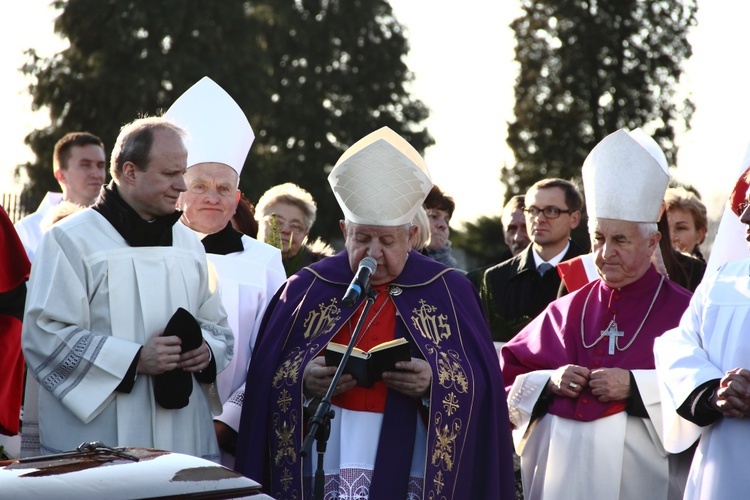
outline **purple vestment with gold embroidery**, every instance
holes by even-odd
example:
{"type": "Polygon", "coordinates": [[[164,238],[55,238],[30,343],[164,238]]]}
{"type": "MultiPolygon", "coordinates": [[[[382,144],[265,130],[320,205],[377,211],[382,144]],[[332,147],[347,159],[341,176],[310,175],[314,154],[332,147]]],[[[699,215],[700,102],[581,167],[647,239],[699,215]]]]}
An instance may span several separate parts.
{"type": "MultiPolygon", "coordinates": [[[[510,499],[515,497],[510,431],[504,387],[497,357],[477,294],[470,282],[459,272],[412,251],[400,276],[391,283],[399,291],[391,294],[399,315],[395,337],[406,337],[412,345],[412,356],[423,358],[430,363],[433,373],[427,422],[428,427],[425,472],[423,491],[424,498],[475,498],[510,499]]],[[[262,483],[266,492],[277,498],[311,498],[311,492],[303,490],[303,461],[299,455],[306,426],[303,415],[302,375],[306,364],[320,353],[327,343],[355,312],[358,304],[348,309],[340,302],[353,276],[345,251],[314,264],[291,277],[277,293],[267,310],[249,369],[236,460],[237,471],[262,483]]],[[[370,497],[399,499],[410,470],[379,473],[379,464],[387,463],[412,450],[413,443],[396,438],[404,421],[412,422],[421,402],[411,398],[392,404],[389,390],[372,481],[370,497]]]]}

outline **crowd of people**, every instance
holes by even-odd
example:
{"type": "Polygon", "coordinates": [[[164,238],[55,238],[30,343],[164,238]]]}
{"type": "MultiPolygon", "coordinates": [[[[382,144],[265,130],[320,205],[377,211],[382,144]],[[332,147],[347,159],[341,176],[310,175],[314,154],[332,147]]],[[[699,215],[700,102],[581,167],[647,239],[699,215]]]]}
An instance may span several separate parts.
{"type": "MultiPolygon", "coordinates": [[[[750,260],[735,260],[709,269],[700,247],[707,239],[707,209],[694,189],[671,185],[667,160],[657,143],[641,129],[612,131],[591,150],[582,167],[583,186],[559,177],[541,180],[503,206],[501,219],[507,252],[499,262],[475,269],[460,269],[450,241],[450,223],[457,201],[434,184],[423,158],[406,140],[385,126],[348,147],[327,177],[343,215],[339,223],[344,244],[340,252],[310,234],[317,217],[317,203],[306,189],[290,182],[271,187],[254,204],[239,191],[239,181],[255,136],[248,119],[230,95],[206,76],[181,95],[161,117],[140,117],[122,128],[112,149],[106,185],[105,144],[91,132],[68,133],[55,144],[53,170],[62,192],[48,194],[37,211],[14,224],[0,209],[0,323],[6,376],[0,384],[0,434],[19,437],[18,456],[57,454],[94,440],[111,446],[148,447],[193,455],[220,463],[258,481],[273,498],[321,498],[614,499],[741,498],[750,483],[741,470],[750,408],[750,369],[742,336],[750,308],[750,260]],[[378,369],[372,385],[325,361],[329,343],[345,344],[365,352],[393,344],[408,344],[408,353],[378,369]],[[572,240],[573,230],[588,227],[591,252],[572,240]]],[[[732,192],[733,217],[750,228],[747,172],[732,192]]]]}

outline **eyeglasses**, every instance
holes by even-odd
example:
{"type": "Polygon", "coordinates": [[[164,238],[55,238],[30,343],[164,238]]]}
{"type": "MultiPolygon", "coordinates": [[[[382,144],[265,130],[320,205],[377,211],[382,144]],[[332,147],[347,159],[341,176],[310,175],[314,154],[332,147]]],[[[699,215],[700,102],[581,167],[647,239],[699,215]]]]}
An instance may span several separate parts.
{"type": "Polygon", "coordinates": [[[570,209],[561,209],[557,207],[553,206],[548,206],[541,209],[535,206],[531,206],[523,209],[523,211],[533,217],[538,217],[540,213],[544,214],[545,218],[550,219],[554,219],[559,218],[562,213],[572,214],[574,211],[570,209]]]}
{"type": "Polygon", "coordinates": [[[272,220],[275,219],[275,223],[280,231],[283,227],[288,227],[291,232],[298,234],[302,234],[306,231],[306,227],[301,223],[296,220],[288,221],[282,217],[275,214],[271,214],[264,217],[264,221],[270,225],[274,225],[273,224],[272,220]]]}

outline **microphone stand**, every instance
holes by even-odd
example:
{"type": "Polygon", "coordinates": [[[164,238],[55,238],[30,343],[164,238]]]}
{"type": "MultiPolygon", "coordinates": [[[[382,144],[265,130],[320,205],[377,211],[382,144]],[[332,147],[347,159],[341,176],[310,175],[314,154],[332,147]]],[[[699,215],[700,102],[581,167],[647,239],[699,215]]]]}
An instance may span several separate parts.
{"type": "Polygon", "coordinates": [[[320,402],[315,413],[308,422],[309,430],[300,452],[301,457],[307,457],[310,453],[313,438],[317,441],[316,450],[318,454],[317,465],[314,477],[314,500],[323,500],[324,494],[325,475],[323,465],[323,459],[330,433],[330,421],[334,416],[335,412],[331,408],[331,399],[354,346],[356,345],[365,320],[370,309],[374,303],[377,293],[367,285],[365,305],[356,325],[346,350],[339,364],[325,395],[320,402]]]}

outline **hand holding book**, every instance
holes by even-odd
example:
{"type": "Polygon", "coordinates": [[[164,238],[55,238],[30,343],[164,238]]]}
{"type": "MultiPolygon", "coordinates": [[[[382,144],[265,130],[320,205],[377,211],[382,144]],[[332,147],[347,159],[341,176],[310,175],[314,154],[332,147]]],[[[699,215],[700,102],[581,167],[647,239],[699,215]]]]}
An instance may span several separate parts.
{"type": "Polygon", "coordinates": [[[397,370],[384,372],[382,373],[383,382],[390,388],[411,397],[418,398],[423,398],[430,395],[430,390],[432,379],[432,368],[426,360],[417,358],[412,358],[408,361],[398,363],[399,367],[397,370]]]}
{"type": "MultiPolygon", "coordinates": [[[[367,388],[371,387],[376,382],[382,379],[382,372],[396,370],[395,364],[400,361],[411,361],[410,347],[406,338],[399,338],[375,346],[366,352],[355,347],[351,353],[346,366],[344,372],[352,375],[357,381],[357,385],[367,388]]],[[[325,353],[326,365],[337,366],[346,350],[346,345],[330,342],[326,348],[325,353]]]]}
{"type": "MultiPolygon", "coordinates": [[[[323,398],[327,393],[331,385],[337,367],[326,365],[324,356],[319,356],[312,359],[305,367],[303,374],[303,393],[306,398],[323,398]]],[[[335,388],[335,394],[339,394],[348,390],[356,386],[356,380],[349,374],[342,374],[335,388]]]]}

